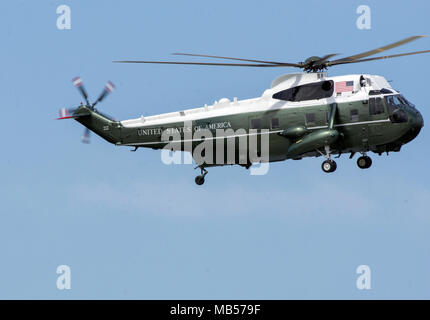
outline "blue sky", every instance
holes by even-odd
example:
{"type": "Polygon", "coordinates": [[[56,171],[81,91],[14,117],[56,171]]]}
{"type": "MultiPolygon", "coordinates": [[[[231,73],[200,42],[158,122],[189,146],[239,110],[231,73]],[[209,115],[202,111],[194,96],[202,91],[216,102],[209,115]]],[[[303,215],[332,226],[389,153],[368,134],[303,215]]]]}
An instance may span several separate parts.
{"type": "MultiPolygon", "coordinates": [[[[204,187],[194,185],[195,172],[191,165],[167,166],[162,164],[159,151],[143,150],[133,153],[127,148],[114,147],[94,135],[90,145],[81,144],[82,127],[74,121],[55,121],[59,108],[76,106],[82,99],[71,83],[72,76],[81,75],[92,98],[96,98],[106,80],[112,80],[118,89],[98,108],[121,119],[172,111],[209,104],[223,97],[244,99],[259,96],[277,76],[294,70],[274,70],[147,65],[123,65],[110,63],[116,59],[172,59],[170,53],[180,51],[297,62],[309,56],[336,53],[348,55],[374,48],[415,34],[430,34],[428,16],[430,6],[427,1],[400,2],[384,1],[303,0],[299,1],[152,1],[1,1],[0,35],[2,40],[0,84],[3,119],[1,127],[2,138],[0,200],[0,298],[38,298],[203,299],[207,298],[262,299],[331,298],[350,299],[430,298],[430,237],[428,149],[429,136],[427,128],[400,152],[382,156],[372,155],[373,167],[362,171],[346,155],[339,159],[337,172],[327,175],[320,170],[321,158],[272,164],[266,176],[252,176],[242,167],[211,168],[204,187]],[[56,288],[56,267],[63,264],[70,265],[72,272],[72,289],[61,291],[56,288]],[[356,288],[356,267],[367,264],[372,270],[372,290],[361,291],[356,288]],[[62,4],[70,5],[72,14],[72,30],[56,29],[56,7],[62,4]],[[369,5],[372,11],[372,30],[358,30],[356,8],[362,4],[369,5]]],[[[329,74],[370,73],[384,76],[421,110],[427,125],[428,111],[427,76],[429,56],[424,55],[333,68],[329,74]]],[[[392,53],[430,49],[430,39],[426,37],[392,53]]]]}

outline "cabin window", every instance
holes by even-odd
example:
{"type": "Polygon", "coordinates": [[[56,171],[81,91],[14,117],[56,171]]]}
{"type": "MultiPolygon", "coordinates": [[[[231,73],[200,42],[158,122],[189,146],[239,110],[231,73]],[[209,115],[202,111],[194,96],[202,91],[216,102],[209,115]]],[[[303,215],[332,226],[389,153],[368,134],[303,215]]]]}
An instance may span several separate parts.
{"type": "Polygon", "coordinates": [[[369,114],[372,115],[376,115],[385,113],[383,101],[381,97],[376,97],[378,98],[370,98],[369,101],[369,114]]]}
{"type": "Polygon", "coordinates": [[[275,93],[272,97],[274,99],[295,102],[311,100],[316,100],[331,97],[333,94],[334,88],[333,81],[324,81],[302,85],[303,86],[298,86],[275,93]]]}
{"type": "Polygon", "coordinates": [[[359,114],[358,109],[351,109],[350,112],[350,120],[354,122],[360,121],[359,120],[359,114]]]}
{"type": "Polygon", "coordinates": [[[261,129],[261,119],[252,119],[251,122],[251,129],[261,129]]]}
{"type": "Polygon", "coordinates": [[[279,119],[277,118],[272,118],[271,121],[271,128],[274,129],[278,129],[280,127],[279,123],[279,119]]]}
{"type": "Polygon", "coordinates": [[[315,125],[316,123],[316,118],[315,113],[306,113],[305,117],[306,123],[306,125],[315,125]]]}

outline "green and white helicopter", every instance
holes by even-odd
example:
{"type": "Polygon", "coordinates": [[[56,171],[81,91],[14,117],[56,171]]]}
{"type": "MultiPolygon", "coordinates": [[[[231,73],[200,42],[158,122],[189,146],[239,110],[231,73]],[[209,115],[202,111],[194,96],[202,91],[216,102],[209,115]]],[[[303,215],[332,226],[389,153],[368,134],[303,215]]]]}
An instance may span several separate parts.
{"type": "MultiPolygon", "coordinates": [[[[425,53],[430,50],[375,57],[370,56],[405,44],[425,36],[413,36],[377,49],[331,61],[335,54],[330,54],[323,57],[311,57],[301,63],[290,63],[182,53],[176,55],[232,60],[238,61],[229,63],[159,61],[113,61],[124,63],[147,63],[270,68],[293,67],[303,69],[303,73],[286,74],[278,77],[260,97],[242,100],[224,98],[212,104],[197,108],[121,121],[114,120],[94,108],[115,88],[110,81],[97,100],[91,104],[80,78],[74,78],[73,82],[85,99],[85,103],[76,108],[60,110],[60,119],[74,119],[86,127],[83,141],[87,143],[91,130],[114,145],[134,147],[134,151],[140,148],[164,149],[168,144],[175,150],[191,152],[201,172],[194,180],[199,185],[203,184],[207,173],[206,167],[237,164],[247,168],[256,162],[269,162],[323,156],[322,170],[327,173],[334,172],[337,166],[331,155],[349,153],[351,159],[357,152],[361,155],[357,160],[358,167],[362,169],[370,168],[373,160],[366,154],[371,151],[380,155],[385,152],[400,151],[401,147],[415,138],[423,126],[423,118],[415,106],[389,84],[382,75],[354,74],[330,77],[325,71],[328,67],[425,53]],[[221,161],[197,161],[194,153],[201,143],[221,139],[223,143],[221,161]],[[268,156],[261,158],[261,143],[257,143],[254,150],[241,151],[239,140],[264,135],[268,137],[268,156]],[[203,129],[214,135],[197,138],[191,134],[203,129]],[[234,145],[233,157],[226,158],[227,145],[234,145]],[[176,141],[165,138],[164,132],[176,133],[176,141]],[[226,134],[217,137],[214,131],[224,129],[226,134]]],[[[202,151],[216,156],[218,143],[213,143],[210,148],[202,151]]]]}

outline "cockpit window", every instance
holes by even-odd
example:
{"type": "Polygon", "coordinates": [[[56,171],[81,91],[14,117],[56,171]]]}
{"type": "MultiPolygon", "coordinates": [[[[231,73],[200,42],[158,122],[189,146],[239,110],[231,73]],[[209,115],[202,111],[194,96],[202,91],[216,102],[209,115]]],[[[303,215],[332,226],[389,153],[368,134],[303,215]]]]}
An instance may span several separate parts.
{"type": "Polygon", "coordinates": [[[408,118],[406,113],[403,109],[404,106],[409,106],[408,102],[405,98],[400,95],[392,95],[390,96],[386,96],[384,97],[390,119],[393,123],[400,123],[407,122],[408,118]]]}
{"type": "Polygon", "coordinates": [[[386,103],[389,114],[390,114],[397,108],[396,104],[394,100],[394,96],[386,96],[385,99],[385,103],[386,103]]]}
{"type": "Polygon", "coordinates": [[[404,105],[412,107],[415,107],[415,105],[409,102],[406,98],[401,95],[400,95],[396,97],[398,97],[398,98],[402,103],[404,105]]]}
{"type": "Polygon", "coordinates": [[[396,109],[400,107],[407,106],[414,107],[416,107],[401,95],[392,95],[390,96],[386,96],[384,97],[389,113],[391,113],[396,109]]]}
{"type": "Polygon", "coordinates": [[[404,98],[409,105],[410,106],[413,108],[417,107],[414,105],[416,104],[411,103],[410,101],[405,98],[404,98]]]}
{"type": "Polygon", "coordinates": [[[273,95],[273,99],[296,102],[303,101],[312,100],[316,100],[331,97],[333,94],[334,88],[333,81],[325,81],[307,84],[295,87],[281,91],[273,95]]]}
{"type": "Polygon", "coordinates": [[[402,96],[398,95],[399,96],[395,96],[395,100],[397,97],[398,102],[399,100],[400,105],[407,106],[408,106],[408,104],[404,98],[402,96]]]}

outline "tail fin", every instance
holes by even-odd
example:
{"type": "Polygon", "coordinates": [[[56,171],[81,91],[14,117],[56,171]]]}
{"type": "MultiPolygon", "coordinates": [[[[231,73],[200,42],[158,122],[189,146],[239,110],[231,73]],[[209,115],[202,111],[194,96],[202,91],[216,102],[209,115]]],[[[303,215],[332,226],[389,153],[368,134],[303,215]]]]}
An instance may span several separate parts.
{"type": "Polygon", "coordinates": [[[107,141],[115,144],[119,144],[122,141],[121,136],[121,123],[98,111],[97,110],[87,106],[82,105],[77,108],[71,109],[61,108],[59,112],[59,117],[57,120],[69,119],[73,119],[77,121],[86,127],[86,129],[82,138],[82,142],[89,143],[89,132],[92,131],[107,141]]]}
{"type": "Polygon", "coordinates": [[[121,136],[121,130],[122,124],[118,121],[116,121],[94,109],[85,106],[81,106],[83,107],[78,108],[72,116],[74,119],[86,127],[86,128],[95,133],[107,141],[116,144],[120,143],[122,141],[121,136]]]}

